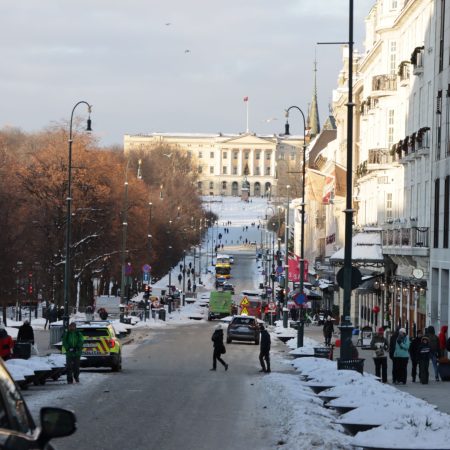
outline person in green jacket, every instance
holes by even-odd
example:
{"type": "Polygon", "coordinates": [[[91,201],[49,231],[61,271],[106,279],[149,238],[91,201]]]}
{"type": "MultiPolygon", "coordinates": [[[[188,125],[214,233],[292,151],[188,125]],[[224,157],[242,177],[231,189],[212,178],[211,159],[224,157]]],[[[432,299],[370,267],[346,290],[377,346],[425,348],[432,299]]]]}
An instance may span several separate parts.
{"type": "Polygon", "coordinates": [[[406,384],[407,378],[407,367],[409,359],[409,351],[410,342],[406,332],[406,328],[400,328],[397,339],[395,343],[395,346],[393,362],[395,377],[395,384],[401,383],[406,384]]]}
{"type": "Polygon", "coordinates": [[[79,382],[80,362],[83,346],[84,337],[80,331],[77,332],[76,323],[72,322],[69,326],[67,331],[64,332],[62,340],[63,346],[66,356],[66,360],[67,380],[68,384],[73,384],[73,380],[78,383],[79,382]]]}

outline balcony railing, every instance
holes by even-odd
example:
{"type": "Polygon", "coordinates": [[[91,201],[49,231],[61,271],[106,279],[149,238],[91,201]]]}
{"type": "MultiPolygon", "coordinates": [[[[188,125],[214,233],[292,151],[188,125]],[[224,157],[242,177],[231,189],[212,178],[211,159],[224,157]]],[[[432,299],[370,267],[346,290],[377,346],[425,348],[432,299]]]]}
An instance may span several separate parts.
{"type": "Polygon", "coordinates": [[[369,149],[368,158],[368,164],[374,164],[378,165],[383,164],[387,164],[391,162],[392,158],[389,153],[389,150],[384,148],[378,148],[376,149],[369,149]]]}
{"type": "Polygon", "coordinates": [[[387,228],[382,231],[382,237],[383,247],[388,247],[429,248],[429,227],[418,227],[414,226],[407,228],[387,228]]]}
{"type": "Polygon", "coordinates": [[[384,75],[377,75],[372,78],[372,95],[374,95],[374,92],[397,91],[397,74],[392,74],[384,75]]]}

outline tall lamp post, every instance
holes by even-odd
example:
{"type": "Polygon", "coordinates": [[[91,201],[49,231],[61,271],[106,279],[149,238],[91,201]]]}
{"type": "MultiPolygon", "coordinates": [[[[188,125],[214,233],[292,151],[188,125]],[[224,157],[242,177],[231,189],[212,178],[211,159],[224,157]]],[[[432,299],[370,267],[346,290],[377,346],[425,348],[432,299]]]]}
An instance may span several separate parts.
{"type": "MultiPolygon", "coordinates": [[[[126,285],[126,258],[127,236],[127,232],[128,200],[128,176],[129,160],[128,158],[125,170],[124,195],[122,217],[122,237],[121,260],[121,287],[120,291],[121,297],[121,304],[124,304],[126,285]]],[[[128,294],[127,297],[126,295],[128,305],[128,294]]]]}
{"type": "MultiPolygon", "coordinates": [[[[300,259],[300,275],[299,279],[300,283],[299,290],[304,302],[304,270],[305,266],[304,253],[304,236],[305,228],[304,230],[305,218],[305,190],[306,168],[306,122],[304,113],[299,107],[294,105],[289,107],[286,111],[285,135],[290,135],[288,118],[290,110],[295,109],[299,111],[303,120],[303,150],[302,173],[302,192],[301,215],[301,236],[300,259]]],[[[303,323],[301,319],[298,329],[298,347],[303,347],[303,323]]]]}
{"type": "Polygon", "coordinates": [[[66,227],[65,258],[64,285],[64,311],[63,324],[65,331],[68,327],[70,315],[69,313],[70,293],[70,280],[71,276],[70,259],[71,233],[72,220],[71,216],[72,196],[72,189],[71,185],[72,179],[72,154],[73,132],[73,119],[75,110],[79,105],[83,104],[87,106],[89,115],[87,121],[86,131],[92,132],[90,115],[92,110],[92,105],[91,105],[85,101],[80,101],[72,108],[70,123],[68,145],[68,194],[67,198],[66,227]]]}
{"type": "Polygon", "coordinates": [[[288,316],[287,299],[289,283],[289,267],[288,265],[289,261],[288,254],[289,254],[288,250],[289,232],[289,205],[290,201],[289,196],[290,185],[286,185],[287,195],[286,217],[285,220],[285,287],[285,291],[283,309],[283,327],[287,329],[288,323],[288,316]]]}

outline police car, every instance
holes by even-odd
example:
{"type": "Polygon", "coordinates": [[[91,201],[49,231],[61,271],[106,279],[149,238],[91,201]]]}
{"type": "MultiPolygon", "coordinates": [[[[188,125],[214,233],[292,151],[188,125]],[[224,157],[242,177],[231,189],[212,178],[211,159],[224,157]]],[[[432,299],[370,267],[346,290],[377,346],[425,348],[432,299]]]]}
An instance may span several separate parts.
{"type": "Polygon", "coordinates": [[[109,367],[114,371],[120,371],[122,367],[121,348],[120,342],[110,322],[106,321],[93,321],[89,322],[76,322],[77,326],[77,330],[83,334],[84,338],[82,353],[82,357],[80,363],[81,367],[109,367]]]}

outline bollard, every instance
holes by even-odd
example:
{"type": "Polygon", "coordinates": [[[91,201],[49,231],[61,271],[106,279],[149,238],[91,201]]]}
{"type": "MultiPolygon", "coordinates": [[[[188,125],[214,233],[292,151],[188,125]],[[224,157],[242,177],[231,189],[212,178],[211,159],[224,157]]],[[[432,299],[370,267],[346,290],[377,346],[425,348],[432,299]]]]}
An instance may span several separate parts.
{"type": "Polygon", "coordinates": [[[304,343],[303,344],[304,338],[304,324],[303,320],[301,320],[297,322],[297,348],[302,347],[303,347],[304,343]]]}
{"type": "Polygon", "coordinates": [[[168,313],[170,314],[172,311],[172,302],[173,301],[169,300],[168,305],[168,313]]]}
{"type": "Polygon", "coordinates": [[[184,308],[185,304],[185,294],[183,291],[182,298],[182,305],[184,308]]]}
{"type": "Polygon", "coordinates": [[[287,328],[288,326],[288,312],[289,312],[288,308],[283,308],[283,328],[287,328]]]}

